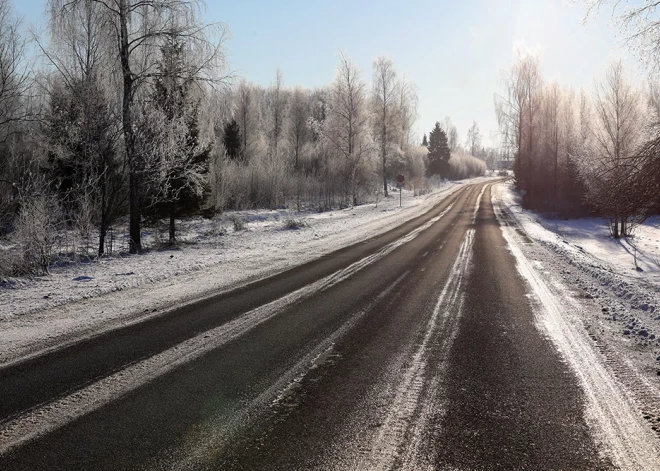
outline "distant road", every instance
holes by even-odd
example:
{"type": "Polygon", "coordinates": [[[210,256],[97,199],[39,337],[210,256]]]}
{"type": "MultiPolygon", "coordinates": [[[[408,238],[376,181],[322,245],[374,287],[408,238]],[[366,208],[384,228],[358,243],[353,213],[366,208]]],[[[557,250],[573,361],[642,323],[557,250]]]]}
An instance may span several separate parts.
{"type": "Polygon", "coordinates": [[[607,469],[613,466],[601,458],[584,419],[584,396],[573,373],[535,326],[524,285],[493,213],[489,183],[467,185],[447,198],[428,213],[389,232],[249,286],[0,370],[0,469],[284,469],[607,469]]]}

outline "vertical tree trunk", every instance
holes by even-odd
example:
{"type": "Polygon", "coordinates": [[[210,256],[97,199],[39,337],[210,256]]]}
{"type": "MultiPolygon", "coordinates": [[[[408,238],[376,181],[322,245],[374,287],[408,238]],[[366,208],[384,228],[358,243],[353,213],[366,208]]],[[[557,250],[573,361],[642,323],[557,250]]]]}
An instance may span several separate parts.
{"type": "Polygon", "coordinates": [[[175,226],[175,214],[174,205],[170,203],[169,218],[169,243],[173,245],[176,241],[175,226]]]}
{"type": "MultiPolygon", "coordinates": [[[[387,136],[386,131],[386,126],[387,125],[383,124],[382,135],[382,140],[381,144],[382,148],[381,151],[382,155],[383,177],[384,193],[384,197],[388,197],[388,192],[386,174],[386,140],[387,136]]],[[[384,122],[386,118],[386,113],[384,110],[383,117],[384,122]]]]}
{"type": "Polygon", "coordinates": [[[128,20],[128,0],[119,0],[120,58],[123,80],[122,123],[126,156],[129,170],[129,232],[130,242],[129,251],[133,254],[139,253],[141,249],[141,224],[140,173],[141,167],[135,152],[135,137],[132,125],[132,105],[134,78],[129,64],[130,49],[127,24],[128,20]]]}
{"type": "Polygon", "coordinates": [[[106,175],[107,167],[103,163],[100,167],[100,189],[101,193],[100,198],[100,213],[99,236],[98,257],[101,257],[104,253],[104,245],[105,233],[107,229],[107,219],[106,186],[106,175]]]}

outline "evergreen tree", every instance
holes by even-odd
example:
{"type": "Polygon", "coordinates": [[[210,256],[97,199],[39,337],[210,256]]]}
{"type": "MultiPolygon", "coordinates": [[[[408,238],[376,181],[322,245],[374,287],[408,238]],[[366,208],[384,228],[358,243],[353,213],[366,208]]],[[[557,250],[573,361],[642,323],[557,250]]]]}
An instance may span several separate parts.
{"type": "Polygon", "coordinates": [[[241,154],[241,138],[239,126],[235,119],[233,119],[226,123],[223,128],[223,143],[228,157],[233,160],[240,158],[241,154]]]}
{"type": "Polygon", "coordinates": [[[438,175],[445,178],[449,175],[449,168],[450,150],[448,146],[448,142],[446,133],[440,126],[439,122],[436,122],[434,129],[429,133],[428,152],[428,163],[427,174],[430,176],[438,175]]]}
{"type": "Polygon", "coordinates": [[[428,148],[429,145],[426,133],[424,133],[423,138],[421,145],[428,148]]]}
{"type": "Polygon", "coordinates": [[[98,255],[103,255],[105,251],[105,237],[112,223],[122,209],[124,202],[124,176],[116,149],[116,125],[104,94],[94,76],[70,80],[66,85],[56,84],[50,91],[50,106],[43,122],[43,131],[48,140],[48,160],[52,187],[59,196],[68,219],[72,223],[91,207],[95,208],[87,222],[96,225],[99,234],[98,255]]]}
{"type": "Polygon", "coordinates": [[[155,107],[163,113],[167,123],[154,123],[154,125],[171,125],[173,132],[182,121],[185,127],[185,136],[175,158],[162,159],[160,168],[156,171],[159,176],[157,187],[150,196],[155,200],[151,207],[152,214],[157,217],[169,217],[169,239],[172,244],[175,240],[175,218],[199,211],[206,197],[206,184],[200,184],[201,179],[205,180],[208,174],[211,146],[201,146],[199,139],[199,101],[190,96],[190,82],[186,76],[183,44],[174,38],[161,48],[163,59],[159,67],[159,72],[155,83],[153,99],[155,107]]]}

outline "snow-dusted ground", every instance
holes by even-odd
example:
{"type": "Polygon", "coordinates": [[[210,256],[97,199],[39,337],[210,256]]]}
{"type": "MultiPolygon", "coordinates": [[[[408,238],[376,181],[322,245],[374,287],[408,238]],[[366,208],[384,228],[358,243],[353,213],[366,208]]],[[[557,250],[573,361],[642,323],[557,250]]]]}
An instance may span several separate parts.
{"type": "Polygon", "coordinates": [[[631,242],[611,240],[603,220],[587,219],[573,221],[551,220],[537,214],[521,210],[519,197],[509,182],[493,186],[493,203],[509,246],[517,259],[520,273],[530,284],[531,298],[537,305],[539,329],[550,337],[566,360],[574,369],[584,388],[587,401],[587,413],[602,441],[606,443],[614,461],[624,469],[660,469],[660,326],[660,273],[653,259],[660,239],[660,229],[654,220],[641,227],[631,242]],[[638,248],[638,271],[630,251],[631,243],[638,248]]]}
{"type": "MultiPolygon", "coordinates": [[[[152,250],[139,256],[122,255],[104,258],[96,262],[52,268],[50,276],[33,279],[4,279],[0,283],[0,364],[5,363],[103,331],[160,314],[166,310],[273,274],[386,231],[425,212],[468,181],[446,183],[430,194],[416,197],[404,189],[401,209],[398,192],[380,203],[320,213],[279,210],[273,211],[261,210],[226,213],[212,220],[194,219],[179,223],[178,231],[179,246],[175,249],[152,250]],[[234,231],[233,217],[246,221],[246,230],[234,231]],[[304,223],[299,229],[288,229],[285,224],[290,218],[304,223]]],[[[145,238],[146,246],[154,246],[158,234],[146,232],[145,238]]]]}

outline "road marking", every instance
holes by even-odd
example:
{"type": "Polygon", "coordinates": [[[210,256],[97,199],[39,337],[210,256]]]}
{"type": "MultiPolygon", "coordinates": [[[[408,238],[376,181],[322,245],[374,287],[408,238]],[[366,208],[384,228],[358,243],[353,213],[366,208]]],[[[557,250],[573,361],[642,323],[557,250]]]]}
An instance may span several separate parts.
{"type": "Polygon", "coordinates": [[[0,425],[0,454],[4,454],[11,449],[61,427],[80,417],[89,413],[168,372],[232,341],[277,315],[289,307],[316,293],[324,291],[352,276],[364,268],[380,260],[401,246],[411,241],[446,215],[455,204],[451,203],[444,211],[421,226],[370,255],[332,274],[271,302],[254,309],[227,323],[198,335],[151,357],[130,365],[126,368],[59,399],[39,406],[1,424],[0,425]]]}

